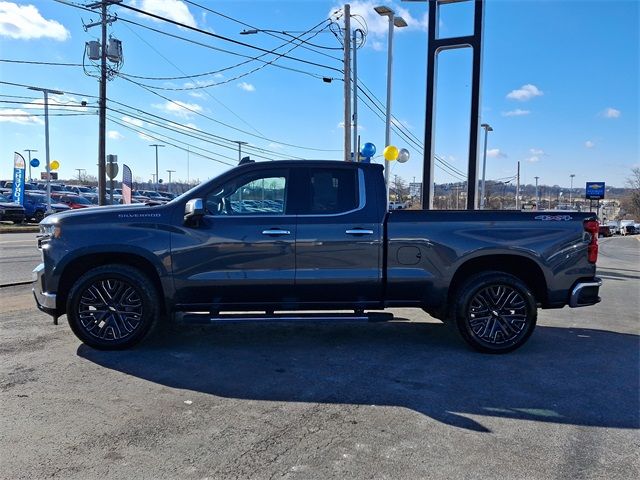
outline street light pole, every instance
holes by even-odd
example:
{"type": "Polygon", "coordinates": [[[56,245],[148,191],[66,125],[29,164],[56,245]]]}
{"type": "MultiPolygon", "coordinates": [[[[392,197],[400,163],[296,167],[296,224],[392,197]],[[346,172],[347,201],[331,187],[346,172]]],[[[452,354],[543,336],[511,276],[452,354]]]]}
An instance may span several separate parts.
{"type": "Polygon", "coordinates": [[[536,210],[540,209],[539,208],[539,204],[538,185],[538,181],[540,177],[539,176],[535,176],[535,192],[536,206],[536,210]]]}
{"type": "Polygon", "coordinates": [[[166,170],[168,174],[168,180],[167,191],[170,192],[171,190],[171,175],[176,171],[174,170],[166,170]]]}
{"type": "MultiPolygon", "coordinates": [[[[393,40],[394,26],[401,28],[407,26],[406,21],[400,17],[396,17],[394,11],[388,7],[384,6],[373,7],[379,15],[388,17],[388,37],[387,80],[385,129],[385,148],[390,145],[391,124],[392,74],[393,50],[393,40]]],[[[390,168],[389,161],[385,159],[385,167],[384,171],[385,175],[386,193],[387,202],[389,195],[389,172],[390,168]]]]}
{"type": "Polygon", "coordinates": [[[159,179],[158,168],[158,149],[159,147],[163,147],[166,145],[158,144],[151,144],[150,146],[155,148],[155,183],[155,190],[158,191],[158,183],[159,179]]]}
{"type": "Polygon", "coordinates": [[[31,153],[33,152],[37,152],[37,150],[31,149],[26,149],[23,151],[28,152],[29,164],[29,178],[30,182],[32,180],[31,167],[31,153]]]}
{"type": "Polygon", "coordinates": [[[47,190],[47,209],[46,213],[48,214],[52,213],[51,206],[51,197],[50,174],[50,161],[49,138],[48,106],[48,93],[62,95],[65,93],[63,92],[49,89],[34,87],[27,87],[31,90],[43,92],[44,98],[45,124],[45,144],[46,166],[47,180],[46,178],[47,190]]]}
{"type": "Polygon", "coordinates": [[[573,184],[573,180],[575,176],[575,174],[570,174],[570,208],[573,208],[572,197],[573,184]]]}
{"type": "Polygon", "coordinates": [[[485,131],[484,145],[483,162],[482,178],[481,187],[480,210],[484,209],[485,203],[485,182],[486,166],[487,144],[488,136],[488,132],[493,131],[493,129],[488,123],[484,123],[480,125],[485,131]]]}

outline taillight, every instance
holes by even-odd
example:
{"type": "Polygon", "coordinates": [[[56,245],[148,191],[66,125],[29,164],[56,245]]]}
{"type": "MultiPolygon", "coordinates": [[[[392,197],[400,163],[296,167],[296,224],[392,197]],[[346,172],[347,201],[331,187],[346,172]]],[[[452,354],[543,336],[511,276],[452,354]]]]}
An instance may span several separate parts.
{"type": "Polygon", "coordinates": [[[599,225],[598,221],[594,220],[588,220],[584,222],[584,230],[590,234],[591,238],[590,242],[588,246],[588,261],[591,263],[596,263],[598,255],[598,243],[599,225]]]}

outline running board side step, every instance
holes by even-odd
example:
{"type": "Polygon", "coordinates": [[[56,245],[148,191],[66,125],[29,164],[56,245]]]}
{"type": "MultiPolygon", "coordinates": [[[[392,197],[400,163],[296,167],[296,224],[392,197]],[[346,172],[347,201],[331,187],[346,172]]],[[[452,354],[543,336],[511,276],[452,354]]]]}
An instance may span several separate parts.
{"type": "Polygon", "coordinates": [[[206,312],[175,312],[175,319],[178,323],[187,324],[220,324],[250,322],[289,322],[294,323],[343,322],[386,322],[391,321],[395,318],[392,313],[382,312],[356,313],[286,313],[278,314],[244,313],[213,314],[206,312]]]}

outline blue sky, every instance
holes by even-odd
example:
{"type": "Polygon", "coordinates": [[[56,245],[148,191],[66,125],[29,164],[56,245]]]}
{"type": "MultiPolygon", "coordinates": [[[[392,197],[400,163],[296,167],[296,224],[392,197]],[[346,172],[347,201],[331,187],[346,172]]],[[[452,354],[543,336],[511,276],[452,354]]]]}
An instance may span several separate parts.
{"type": "MultiPolygon", "coordinates": [[[[134,176],[147,181],[155,169],[154,142],[167,145],[159,151],[161,178],[167,179],[166,169],[174,170],[173,179],[207,179],[237,163],[237,151],[230,140],[245,141],[250,154],[271,157],[342,158],[343,81],[322,82],[322,76],[337,78],[342,67],[340,50],[321,49],[322,54],[299,47],[286,54],[321,66],[281,58],[250,74],[265,63],[254,60],[222,72],[190,79],[148,80],[134,77],[179,77],[226,69],[262,52],[154,20],[121,7],[110,7],[119,18],[108,31],[123,43],[124,61],[120,74],[108,83],[109,112],[107,150],[132,168],[134,176]],[[224,82],[216,86],[194,90],[162,90],[137,86],[131,81],[162,88],[182,88],[224,82]],[[143,25],[205,44],[207,48],[150,31],[143,25]],[[214,140],[216,144],[189,137],[185,133],[214,140]],[[214,48],[235,52],[238,56],[214,48]]],[[[541,184],[569,186],[569,174],[575,174],[574,187],[595,180],[622,187],[632,167],[639,166],[639,5],[638,1],[486,1],[481,117],[494,128],[488,139],[487,179],[513,177],[520,160],[523,183],[531,183],[539,175],[541,184]]],[[[82,67],[15,64],[0,61],[0,81],[74,92],[53,98],[50,121],[51,159],[60,161],[60,177],[69,179],[80,168],[96,174],[98,121],[97,110],[98,80],[85,74],[82,67]],[[84,98],[88,107],[77,107],[84,98]]],[[[264,33],[239,35],[245,27],[232,18],[257,28],[291,32],[295,36],[322,22],[343,5],[330,1],[194,1],[214,12],[177,0],[124,0],[129,5],[270,51],[287,42],[264,33]]],[[[0,2],[0,59],[82,64],[84,43],[98,38],[98,27],[85,32],[81,24],[97,20],[97,15],[50,0],[0,2]]],[[[426,3],[386,2],[410,24],[395,32],[394,45],[393,113],[405,131],[423,141],[426,67],[426,3]]],[[[466,172],[470,50],[443,52],[439,62],[436,153],[460,171],[466,172]]],[[[31,148],[44,163],[44,131],[40,95],[25,88],[0,83],[0,178],[11,178],[13,152],[31,148]]],[[[358,1],[350,4],[368,31],[365,45],[358,51],[358,78],[374,96],[385,102],[387,23],[372,10],[380,2],[358,1]]],[[[373,142],[381,153],[384,146],[384,123],[360,101],[359,116],[361,142],[373,142]]],[[[392,173],[409,180],[422,178],[422,156],[417,146],[392,133],[392,144],[411,151],[409,163],[393,165],[392,173]]],[[[444,7],[439,30],[444,36],[465,33],[469,18],[463,5],[444,7]]],[[[341,45],[328,27],[308,41],[331,48],[341,45]]],[[[458,177],[437,168],[436,182],[458,181],[458,177]]],[[[271,53],[262,60],[275,60],[271,53]]],[[[292,44],[277,51],[286,52],[292,44]]]]}

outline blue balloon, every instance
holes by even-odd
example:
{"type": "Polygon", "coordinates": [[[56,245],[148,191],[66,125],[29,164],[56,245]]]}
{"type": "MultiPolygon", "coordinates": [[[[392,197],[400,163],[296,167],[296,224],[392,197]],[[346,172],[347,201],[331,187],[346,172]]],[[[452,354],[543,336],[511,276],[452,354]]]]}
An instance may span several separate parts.
{"type": "Polygon", "coordinates": [[[30,165],[35,168],[36,166],[37,168],[40,164],[40,161],[38,159],[34,158],[30,161],[30,165]]]}
{"type": "Polygon", "coordinates": [[[376,152],[376,148],[374,144],[372,143],[368,142],[363,145],[361,152],[361,156],[369,158],[374,156],[376,152]]]}

